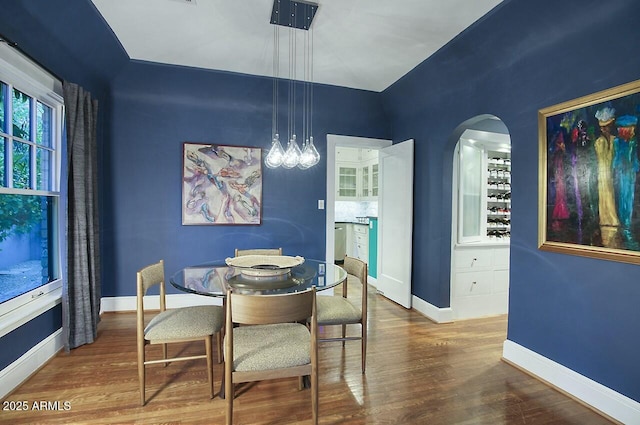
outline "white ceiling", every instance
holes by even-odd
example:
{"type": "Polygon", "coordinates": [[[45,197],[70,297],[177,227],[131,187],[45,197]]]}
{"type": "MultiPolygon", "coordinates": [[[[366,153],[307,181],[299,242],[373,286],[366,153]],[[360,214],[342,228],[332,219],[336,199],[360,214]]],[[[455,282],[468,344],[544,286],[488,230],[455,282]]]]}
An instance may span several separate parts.
{"type": "MultiPolygon", "coordinates": [[[[313,22],[313,78],[315,82],[380,92],[392,84],[501,2],[503,0],[317,0],[319,7],[313,22]]],[[[269,23],[274,0],[92,0],[132,59],[265,76],[273,76],[273,25],[269,23]]],[[[280,77],[288,78],[288,30],[283,28],[280,44],[280,77]]],[[[298,34],[298,46],[302,45],[303,30],[293,30],[298,34]]],[[[303,78],[302,65],[298,65],[297,79],[303,78]]]]}

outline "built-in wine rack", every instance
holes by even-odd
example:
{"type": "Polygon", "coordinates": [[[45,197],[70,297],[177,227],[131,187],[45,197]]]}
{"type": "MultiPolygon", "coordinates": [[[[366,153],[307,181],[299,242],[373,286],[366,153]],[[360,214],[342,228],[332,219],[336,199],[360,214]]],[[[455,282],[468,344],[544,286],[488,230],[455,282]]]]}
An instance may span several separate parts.
{"type": "Polygon", "coordinates": [[[488,151],[487,198],[487,237],[492,240],[502,240],[507,241],[510,237],[511,221],[511,162],[510,153],[494,151],[488,151]]]}

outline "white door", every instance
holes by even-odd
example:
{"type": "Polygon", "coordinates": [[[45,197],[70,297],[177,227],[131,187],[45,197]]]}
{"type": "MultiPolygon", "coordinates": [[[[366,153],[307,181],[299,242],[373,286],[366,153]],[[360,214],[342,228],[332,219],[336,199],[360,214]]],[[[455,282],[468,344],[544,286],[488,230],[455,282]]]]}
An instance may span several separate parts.
{"type": "Polygon", "coordinates": [[[411,308],[412,241],[413,217],[413,169],[414,141],[411,139],[379,150],[379,197],[378,212],[379,216],[378,247],[378,266],[377,289],[381,294],[406,308],[411,308]]]}

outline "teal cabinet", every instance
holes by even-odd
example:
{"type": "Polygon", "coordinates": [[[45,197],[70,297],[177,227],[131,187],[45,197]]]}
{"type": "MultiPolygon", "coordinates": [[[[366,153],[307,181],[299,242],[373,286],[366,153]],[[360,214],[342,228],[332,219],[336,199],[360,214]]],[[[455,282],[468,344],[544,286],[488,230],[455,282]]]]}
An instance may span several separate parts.
{"type": "Polygon", "coordinates": [[[378,228],[378,218],[369,218],[369,240],[368,259],[369,257],[368,266],[368,275],[374,277],[372,278],[377,278],[377,264],[378,228]]]}

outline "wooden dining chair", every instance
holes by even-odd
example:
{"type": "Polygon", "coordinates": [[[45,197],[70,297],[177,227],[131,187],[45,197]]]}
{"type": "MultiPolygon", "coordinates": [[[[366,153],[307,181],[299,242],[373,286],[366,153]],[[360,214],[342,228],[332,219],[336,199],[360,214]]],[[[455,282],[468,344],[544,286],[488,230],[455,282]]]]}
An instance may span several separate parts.
{"type": "Polygon", "coordinates": [[[224,345],[226,416],[228,425],[233,424],[234,385],[238,383],[298,376],[299,380],[299,388],[303,389],[303,376],[310,376],[311,390],[312,419],[314,424],[318,424],[318,381],[316,296],[315,287],[310,290],[278,295],[255,295],[237,294],[227,291],[224,345]]]}
{"type": "Polygon", "coordinates": [[[224,312],[223,307],[210,305],[185,307],[173,309],[166,309],[166,301],[164,267],[164,263],[162,259],[157,263],[149,265],[137,272],[137,350],[140,396],[141,406],[146,404],[145,391],[146,366],[153,364],[167,364],[173,362],[206,358],[211,399],[214,395],[212,347],[213,334],[217,336],[218,344],[218,360],[222,359],[221,352],[221,332],[223,324],[224,312]],[[204,342],[206,354],[200,355],[167,358],[167,347],[168,343],[176,343],[199,340],[204,342]],[[145,325],[144,297],[149,288],[159,285],[160,301],[160,312],[156,315],[145,325]],[[147,360],[145,354],[145,347],[150,344],[162,344],[163,359],[147,360]]]}
{"type": "Polygon", "coordinates": [[[241,256],[250,255],[273,255],[282,256],[282,247],[278,248],[271,248],[249,249],[241,249],[235,248],[235,257],[241,256]]]}
{"type": "Polygon", "coordinates": [[[342,266],[347,273],[347,278],[342,284],[342,294],[331,296],[319,296],[317,300],[318,320],[318,326],[342,325],[341,337],[332,337],[320,338],[318,342],[342,341],[344,347],[345,341],[356,340],[361,340],[361,361],[362,373],[365,374],[366,364],[367,332],[367,298],[368,294],[367,287],[367,264],[357,258],[346,256],[342,266]],[[348,287],[361,284],[361,300],[348,298],[348,287]],[[360,324],[360,336],[346,336],[347,325],[360,324]]]}

